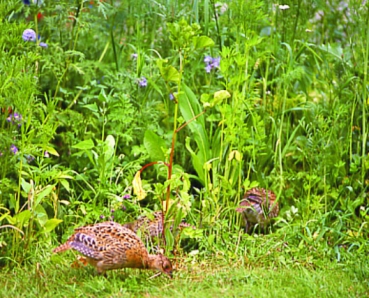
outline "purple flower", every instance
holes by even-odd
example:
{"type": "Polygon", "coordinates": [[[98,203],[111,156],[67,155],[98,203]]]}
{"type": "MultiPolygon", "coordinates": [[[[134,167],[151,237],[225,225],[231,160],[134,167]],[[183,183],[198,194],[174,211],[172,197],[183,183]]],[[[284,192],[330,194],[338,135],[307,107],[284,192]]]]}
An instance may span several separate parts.
{"type": "Polygon", "coordinates": [[[40,42],[39,45],[40,46],[44,48],[47,48],[48,46],[46,43],[42,42],[40,42]]]}
{"type": "Polygon", "coordinates": [[[126,206],[125,205],[121,205],[121,210],[124,211],[126,210],[126,206]]]}
{"type": "Polygon", "coordinates": [[[137,53],[133,53],[131,56],[132,59],[135,60],[137,59],[138,55],[137,53]]]}
{"type": "Polygon", "coordinates": [[[171,93],[170,92],[169,98],[170,100],[174,100],[175,98],[173,94],[171,93]]]}
{"type": "Polygon", "coordinates": [[[16,113],[15,112],[13,116],[14,118],[17,122],[18,122],[22,120],[22,116],[20,114],[16,113]]]}
{"type": "Polygon", "coordinates": [[[26,41],[35,41],[36,39],[36,34],[34,30],[30,29],[26,29],[26,31],[25,29],[22,35],[23,40],[26,41]]]}
{"type": "Polygon", "coordinates": [[[214,58],[213,58],[210,56],[205,56],[204,61],[206,64],[205,69],[207,73],[209,73],[215,68],[219,68],[220,64],[220,57],[214,58]]]}
{"type": "Polygon", "coordinates": [[[212,64],[211,64],[213,68],[219,68],[220,62],[220,57],[216,57],[218,58],[213,58],[212,64]]]}
{"type": "Polygon", "coordinates": [[[100,215],[100,219],[104,219],[106,217],[104,215],[100,215]]]}
{"type": "Polygon", "coordinates": [[[211,64],[207,64],[205,68],[206,72],[209,73],[211,72],[212,68],[211,64]]]}
{"type": "Polygon", "coordinates": [[[17,113],[13,113],[15,114],[11,114],[7,117],[6,121],[12,124],[17,124],[19,128],[21,125],[22,119],[22,115],[17,113]]]}
{"type": "Polygon", "coordinates": [[[123,197],[123,199],[130,199],[131,195],[129,194],[125,194],[123,197]]]}
{"type": "Polygon", "coordinates": [[[141,79],[139,79],[138,83],[140,87],[146,87],[147,85],[147,79],[145,77],[141,77],[141,79]]]}
{"type": "Polygon", "coordinates": [[[28,163],[31,163],[35,158],[35,157],[31,155],[27,155],[25,156],[26,158],[28,163]]]}
{"type": "Polygon", "coordinates": [[[44,153],[44,157],[49,158],[50,157],[48,151],[45,151],[44,153]]]}
{"type": "Polygon", "coordinates": [[[111,209],[111,213],[114,213],[116,211],[113,209],[111,209]]]}
{"type": "Polygon", "coordinates": [[[208,64],[212,63],[213,59],[211,56],[207,55],[206,55],[204,59],[204,61],[207,65],[208,64]]]}
{"type": "Polygon", "coordinates": [[[12,144],[10,148],[10,149],[13,153],[14,154],[15,154],[19,151],[17,147],[13,144],[12,144]]]}

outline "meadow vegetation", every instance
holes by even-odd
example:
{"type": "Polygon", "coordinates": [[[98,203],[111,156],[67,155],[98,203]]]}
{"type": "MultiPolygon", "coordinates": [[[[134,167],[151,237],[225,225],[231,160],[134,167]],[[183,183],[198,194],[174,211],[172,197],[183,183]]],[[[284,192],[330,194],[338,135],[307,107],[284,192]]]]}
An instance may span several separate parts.
{"type": "MultiPolygon", "coordinates": [[[[0,2],[1,29],[0,90],[0,282],[0,296],[75,297],[122,297],[139,295],[145,297],[360,297],[369,296],[369,203],[368,76],[369,54],[369,2],[328,0],[288,1],[279,4],[268,0],[180,1],[162,0],[93,0],[28,1],[10,0],[0,2]],[[108,273],[108,278],[95,275],[92,268],[83,266],[76,261],[76,254],[52,255],[52,249],[69,236],[75,227],[108,220],[126,223],[151,210],[165,210],[167,222],[174,222],[174,229],[167,228],[159,244],[177,268],[173,281],[162,276],[150,279],[151,273],[126,269],[108,273]],[[273,190],[281,207],[279,215],[265,233],[256,230],[247,235],[242,228],[243,222],[236,209],[245,191],[256,186],[273,190]],[[175,229],[183,219],[197,228],[175,229]]],[[[149,250],[157,249],[148,243],[149,250]]]]}

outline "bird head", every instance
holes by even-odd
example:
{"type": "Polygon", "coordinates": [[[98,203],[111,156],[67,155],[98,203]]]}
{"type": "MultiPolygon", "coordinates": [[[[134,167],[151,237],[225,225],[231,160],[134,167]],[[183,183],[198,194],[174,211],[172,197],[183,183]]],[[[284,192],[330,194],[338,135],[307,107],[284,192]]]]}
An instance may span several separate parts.
{"type": "Polygon", "coordinates": [[[173,267],[169,259],[165,256],[161,254],[159,254],[151,257],[152,261],[150,266],[152,269],[156,269],[166,274],[171,278],[172,278],[173,267]]]}

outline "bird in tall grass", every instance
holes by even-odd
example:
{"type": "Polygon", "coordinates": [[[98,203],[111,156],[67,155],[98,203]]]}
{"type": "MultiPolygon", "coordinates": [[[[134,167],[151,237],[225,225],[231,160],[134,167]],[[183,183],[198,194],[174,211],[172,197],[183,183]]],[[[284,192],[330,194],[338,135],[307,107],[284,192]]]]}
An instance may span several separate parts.
{"type": "MultiPolygon", "coordinates": [[[[156,211],[156,212],[142,216],[138,217],[136,221],[124,224],[123,226],[131,230],[136,233],[138,232],[142,235],[147,239],[151,239],[162,235],[163,227],[163,211],[156,211]]],[[[196,228],[185,222],[182,222],[178,225],[179,229],[189,227],[196,228]]],[[[170,227],[171,231],[173,228],[173,224],[170,227]]]]}
{"type": "Polygon", "coordinates": [[[172,264],[168,258],[161,254],[155,255],[149,254],[145,246],[139,237],[134,232],[115,222],[104,222],[77,228],[72,236],[63,244],[54,249],[53,252],[56,253],[71,249],[73,249],[85,256],[88,263],[96,268],[99,274],[104,274],[108,270],[123,268],[156,269],[172,278],[172,264]]]}
{"type": "Polygon", "coordinates": [[[245,230],[248,234],[254,227],[258,226],[261,230],[265,231],[267,226],[274,217],[278,216],[279,210],[279,206],[276,200],[276,195],[272,191],[261,188],[254,188],[247,191],[241,201],[239,206],[236,210],[237,212],[242,213],[245,225],[245,230]]]}

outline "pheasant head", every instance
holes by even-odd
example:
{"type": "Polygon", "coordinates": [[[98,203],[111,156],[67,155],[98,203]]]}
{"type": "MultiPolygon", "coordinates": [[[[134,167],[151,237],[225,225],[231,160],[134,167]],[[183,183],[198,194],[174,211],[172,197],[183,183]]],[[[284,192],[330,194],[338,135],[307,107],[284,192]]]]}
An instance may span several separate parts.
{"type": "Polygon", "coordinates": [[[171,279],[173,270],[172,265],[169,259],[163,255],[161,254],[154,255],[150,254],[148,257],[148,260],[147,265],[148,269],[155,269],[161,272],[167,274],[171,279]]]}

